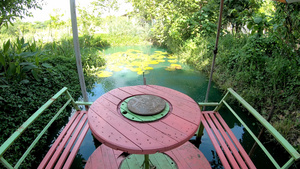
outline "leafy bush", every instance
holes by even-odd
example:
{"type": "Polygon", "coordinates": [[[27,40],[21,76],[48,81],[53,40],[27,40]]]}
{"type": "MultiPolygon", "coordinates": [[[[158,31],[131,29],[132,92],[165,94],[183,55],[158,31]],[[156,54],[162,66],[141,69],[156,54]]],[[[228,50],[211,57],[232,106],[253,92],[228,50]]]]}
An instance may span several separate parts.
{"type": "MultiPolygon", "coordinates": [[[[28,81],[28,77],[32,76],[36,79],[38,79],[41,66],[39,62],[39,58],[40,52],[39,52],[35,42],[31,43],[26,43],[24,42],[24,38],[20,39],[17,39],[16,43],[12,44],[10,40],[3,44],[3,48],[0,52],[0,74],[1,82],[7,84],[11,81],[15,80],[19,82],[27,83],[28,81]]],[[[46,66],[48,65],[43,65],[46,66]]]]}
{"type": "Polygon", "coordinates": [[[97,47],[102,48],[109,47],[110,45],[107,41],[102,39],[101,35],[97,34],[95,35],[87,35],[79,36],[79,42],[82,48],[83,47],[97,47]]]}
{"type": "MultiPolygon", "coordinates": [[[[267,117],[272,106],[276,109],[271,122],[277,130],[295,146],[299,144],[297,136],[300,130],[299,110],[300,105],[298,101],[300,90],[299,84],[300,80],[298,75],[299,69],[299,57],[300,52],[295,50],[287,44],[283,43],[277,36],[256,36],[255,34],[250,36],[242,35],[238,38],[230,34],[220,38],[219,49],[217,56],[214,77],[214,81],[218,84],[221,89],[225,90],[230,87],[234,88],[248,102],[265,117],[267,117]]],[[[210,72],[211,60],[213,56],[214,43],[214,39],[210,38],[198,38],[191,41],[186,41],[183,50],[182,57],[189,63],[196,66],[199,69],[208,73],[210,72]]]]}
{"type": "MultiPolygon", "coordinates": [[[[24,63],[30,63],[35,66],[31,69],[37,69],[38,75],[36,76],[29,71],[25,71],[22,75],[16,71],[12,71],[16,75],[9,74],[1,73],[0,90],[0,120],[4,122],[0,127],[0,144],[2,145],[7,138],[41,106],[57,92],[64,87],[68,87],[71,94],[76,100],[80,95],[80,88],[76,65],[76,59],[71,51],[71,44],[63,40],[59,42],[48,43],[43,47],[37,47],[36,43],[25,43],[23,39],[18,39],[16,43],[12,43],[8,40],[4,45],[3,50],[1,50],[2,57],[0,70],[7,73],[11,68],[3,66],[12,64],[13,62],[19,70],[23,70],[30,64],[21,64],[24,63]],[[59,52],[58,49],[64,49],[59,52]]],[[[62,102],[67,98],[63,98],[56,100],[56,104],[53,105],[31,125],[5,154],[6,159],[10,162],[15,163],[15,159],[20,158],[30,144],[54,114],[62,106],[62,102]]],[[[53,134],[65,124],[72,110],[68,109],[60,115],[58,119],[37,145],[26,159],[20,168],[36,168],[42,158],[41,154],[45,154],[53,138],[53,134]]],[[[101,66],[105,63],[99,52],[97,56],[87,56],[82,59],[84,66],[88,64],[101,66]]],[[[94,83],[92,77],[86,75],[87,88],[89,89],[94,83]]]]}
{"type": "MultiPolygon", "coordinates": [[[[38,81],[34,79],[30,79],[28,83],[25,84],[14,81],[6,88],[1,90],[2,99],[0,101],[1,112],[0,120],[6,122],[1,125],[1,133],[0,142],[1,144],[26,120],[41,106],[57,92],[63,87],[65,86],[69,88],[72,95],[76,98],[79,96],[80,92],[80,86],[79,86],[75,59],[70,58],[56,57],[43,63],[51,64],[55,68],[50,71],[41,71],[42,79],[38,81]]],[[[33,140],[46,124],[58,109],[61,105],[62,100],[57,100],[58,103],[51,107],[30,127],[14,145],[12,149],[7,152],[9,161],[13,161],[16,157],[20,158],[20,153],[24,152],[24,148],[29,146],[33,140]]],[[[49,134],[47,134],[39,143],[32,153],[32,155],[26,158],[31,162],[25,162],[23,168],[35,168],[39,161],[40,154],[45,152],[47,146],[52,139],[48,140],[49,134]]],[[[52,128],[60,128],[64,123],[64,119],[69,116],[69,113],[65,112],[58,119],[52,128]]]]}

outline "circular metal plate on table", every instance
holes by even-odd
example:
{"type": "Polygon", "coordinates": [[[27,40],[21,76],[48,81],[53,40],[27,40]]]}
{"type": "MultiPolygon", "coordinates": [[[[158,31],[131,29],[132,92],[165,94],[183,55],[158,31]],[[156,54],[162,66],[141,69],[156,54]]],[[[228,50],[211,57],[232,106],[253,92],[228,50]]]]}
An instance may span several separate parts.
{"type": "Polygon", "coordinates": [[[139,115],[145,115],[145,116],[149,115],[153,115],[157,114],[161,112],[165,109],[166,105],[166,101],[161,98],[157,96],[151,95],[138,95],[140,96],[135,96],[131,98],[127,104],[128,109],[132,112],[139,115]]]}
{"type": "Polygon", "coordinates": [[[164,117],[168,114],[170,110],[170,106],[168,102],[165,100],[157,96],[151,97],[154,95],[139,95],[137,96],[130,97],[121,102],[121,103],[119,108],[122,115],[126,117],[128,119],[133,121],[142,122],[147,122],[156,121],[164,117]]]}

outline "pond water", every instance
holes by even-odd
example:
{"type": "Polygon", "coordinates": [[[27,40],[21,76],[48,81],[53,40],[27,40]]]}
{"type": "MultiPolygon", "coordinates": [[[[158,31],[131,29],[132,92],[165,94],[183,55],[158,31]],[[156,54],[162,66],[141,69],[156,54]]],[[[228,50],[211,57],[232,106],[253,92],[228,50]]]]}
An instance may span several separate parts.
{"type": "MultiPolygon", "coordinates": [[[[103,68],[92,68],[92,73],[95,73],[99,77],[88,95],[90,101],[94,101],[106,92],[119,87],[138,85],[143,85],[143,72],[145,72],[146,83],[149,84],[164,86],[182,92],[189,96],[197,102],[204,102],[208,81],[207,77],[205,75],[191,67],[180,63],[177,59],[166,53],[165,49],[150,47],[152,46],[145,46],[141,47],[124,47],[110,48],[104,51],[106,55],[107,62],[107,66],[103,68]]],[[[251,139],[249,134],[245,133],[244,129],[240,123],[228,112],[224,111],[222,115],[224,119],[231,129],[237,138],[245,148],[246,152],[249,152],[253,144],[253,140],[251,139]]],[[[192,138],[191,140],[202,152],[211,164],[213,168],[222,168],[221,163],[217,157],[216,152],[205,130],[200,143],[196,143],[192,138]]],[[[91,131],[89,131],[78,153],[80,158],[77,157],[79,161],[86,160],[93,152],[98,144],[97,141],[93,139],[91,131]]],[[[258,168],[265,168],[265,165],[272,169],[271,165],[258,147],[252,159],[258,168]]],[[[216,102],[220,100],[224,94],[212,84],[209,100],[211,102],[216,102]]],[[[239,111],[239,114],[253,130],[257,133],[258,128],[252,120],[246,113],[239,111]]],[[[277,151],[274,147],[273,146],[272,150],[277,151]]]]}

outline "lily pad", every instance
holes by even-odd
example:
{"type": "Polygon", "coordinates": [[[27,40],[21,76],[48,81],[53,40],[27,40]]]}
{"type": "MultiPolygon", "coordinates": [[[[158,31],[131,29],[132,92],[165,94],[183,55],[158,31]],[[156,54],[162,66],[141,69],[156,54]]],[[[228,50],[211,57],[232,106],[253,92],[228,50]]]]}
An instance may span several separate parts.
{"type": "Polygon", "coordinates": [[[109,77],[113,75],[113,73],[108,71],[101,71],[95,74],[99,77],[109,77]]]}
{"type": "Polygon", "coordinates": [[[170,56],[166,58],[170,59],[177,59],[177,57],[173,56],[170,56]]]}
{"type": "Polygon", "coordinates": [[[175,71],[175,68],[173,67],[168,67],[166,68],[165,69],[165,70],[170,71],[175,71]]]}
{"type": "Polygon", "coordinates": [[[144,70],[153,70],[155,68],[151,67],[145,67],[144,70]]]}
{"type": "Polygon", "coordinates": [[[182,69],[182,66],[178,64],[171,64],[170,68],[171,67],[174,67],[176,69],[182,69]]]}
{"type": "Polygon", "coordinates": [[[151,60],[149,64],[158,64],[160,63],[156,60],[153,60],[152,62],[151,60]]]}
{"type": "Polygon", "coordinates": [[[173,63],[177,63],[179,61],[175,60],[168,60],[168,62],[173,63]]]}

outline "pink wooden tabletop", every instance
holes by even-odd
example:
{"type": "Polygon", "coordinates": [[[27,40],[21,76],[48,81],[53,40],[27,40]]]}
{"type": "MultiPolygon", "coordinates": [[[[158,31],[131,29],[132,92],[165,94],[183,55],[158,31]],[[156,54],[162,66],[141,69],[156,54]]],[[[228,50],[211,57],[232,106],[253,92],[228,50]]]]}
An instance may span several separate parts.
{"type": "Polygon", "coordinates": [[[172,89],[160,86],[152,85],[141,85],[139,86],[133,86],[117,88],[106,93],[96,100],[91,106],[88,112],[88,122],[94,137],[104,144],[114,149],[134,154],[153,154],[157,152],[164,152],[180,146],[190,139],[196,132],[200,123],[200,109],[197,103],[187,95],[172,89]],[[166,116],[159,120],[152,122],[137,122],[129,120],[122,115],[119,109],[120,104],[126,99],[133,96],[142,94],[147,94],[159,96],[168,102],[170,106],[170,111],[166,116]]]}

